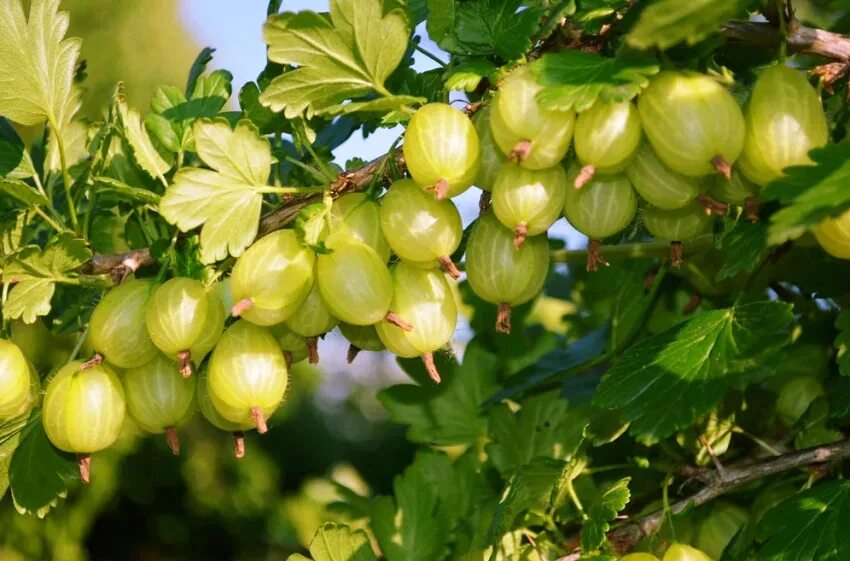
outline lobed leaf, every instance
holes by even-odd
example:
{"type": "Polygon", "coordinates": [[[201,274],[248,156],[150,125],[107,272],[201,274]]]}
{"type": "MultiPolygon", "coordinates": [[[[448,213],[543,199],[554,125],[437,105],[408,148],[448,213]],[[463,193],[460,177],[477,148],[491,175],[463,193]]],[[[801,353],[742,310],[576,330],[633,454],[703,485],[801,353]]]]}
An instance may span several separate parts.
{"type": "MultiPolygon", "coordinates": [[[[353,530],[346,525],[327,523],[319,528],[309,548],[313,561],[378,561],[372,550],[368,535],[362,530],[353,530]]],[[[295,554],[288,557],[288,561],[301,561],[308,559],[300,554],[295,554]]]]}
{"type": "Polygon", "coordinates": [[[429,21],[429,33],[442,49],[455,54],[465,56],[480,56],[497,55],[506,60],[514,60],[519,58],[532,46],[532,36],[538,29],[541,13],[539,9],[532,7],[521,9],[522,0],[470,0],[462,3],[442,2],[429,2],[429,15],[434,21],[429,21]]]}
{"type": "Polygon", "coordinates": [[[663,51],[682,42],[693,45],[720,29],[723,24],[741,13],[751,2],[747,0],[657,0],[642,11],[637,22],[625,38],[630,46],[640,49],[658,48],[663,51]]]}
{"type": "Polygon", "coordinates": [[[602,547],[606,540],[606,534],[610,528],[610,522],[615,519],[631,500],[631,494],[629,488],[630,478],[626,477],[616,482],[607,489],[591,507],[588,511],[589,518],[584,524],[581,531],[581,547],[583,552],[589,552],[602,547]]]}

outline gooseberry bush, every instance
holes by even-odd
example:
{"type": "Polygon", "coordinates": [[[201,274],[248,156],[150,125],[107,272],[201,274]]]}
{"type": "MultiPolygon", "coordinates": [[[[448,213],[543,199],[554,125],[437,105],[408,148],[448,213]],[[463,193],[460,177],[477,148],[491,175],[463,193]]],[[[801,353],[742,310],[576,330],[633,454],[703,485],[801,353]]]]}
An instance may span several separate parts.
{"type": "MultiPolygon", "coordinates": [[[[319,363],[324,335],[336,330],[350,342],[349,363],[361,352],[392,352],[411,379],[378,394],[387,414],[419,449],[409,467],[395,477],[392,495],[364,496],[343,486],[338,518],[320,527],[308,553],[315,561],[561,560],[700,561],[837,561],[850,559],[850,489],[845,462],[850,453],[850,152],[850,37],[808,25],[786,0],[330,0],[330,13],[286,12],[273,0],[262,28],[269,60],[261,75],[232,98],[231,74],[207,69],[212,50],[205,48],[189,71],[186,87],[160,86],[149,109],[129,107],[119,83],[97,122],[79,117],[86,81],[79,40],[65,36],[69,17],[54,0],[0,0],[0,256],[3,322],[0,343],[0,493],[24,515],[46,516],[97,476],[97,455],[125,432],[161,435],[178,455],[180,425],[198,418],[233,436],[233,454],[244,457],[256,433],[275,431],[275,414],[289,393],[292,364],[319,363]],[[334,163],[334,151],[349,137],[395,126],[400,134],[379,159],[334,163]],[[440,62],[432,71],[413,68],[417,50],[440,62]],[[478,218],[464,221],[458,207],[471,203],[478,218]],[[438,57],[421,46],[426,35],[443,51],[438,57]]],[[[840,2],[820,2],[823,20],[842,26],[840,2]]]]}

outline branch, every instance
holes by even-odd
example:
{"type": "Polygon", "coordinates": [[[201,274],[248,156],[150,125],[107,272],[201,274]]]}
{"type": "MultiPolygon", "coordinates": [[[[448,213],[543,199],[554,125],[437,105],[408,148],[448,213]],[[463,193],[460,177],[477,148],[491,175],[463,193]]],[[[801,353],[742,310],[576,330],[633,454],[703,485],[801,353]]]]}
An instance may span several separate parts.
{"type": "MultiPolygon", "coordinates": [[[[758,463],[746,462],[726,467],[722,473],[712,469],[701,478],[708,483],[700,491],[689,497],[673,504],[670,508],[674,515],[688,508],[700,506],[736,488],[753,481],[801,467],[850,458],[850,438],[841,441],[774,457],[758,463]]],[[[617,551],[622,554],[627,552],[640,540],[653,534],[663,522],[665,513],[661,510],[630,520],[608,532],[607,537],[617,551]]],[[[577,561],[582,555],[577,552],[559,559],[559,561],[577,561]]]]}
{"type": "MultiPolygon", "coordinates": [[[[788,22],[786,41],[789,51],[816,55],[845,62],[850,61],[850,37],[837,33],[805,26],[795,19],[788,22]]],[[[731,21],[722,28],[723,35],[732,42],[760,45],[766,47],[774,48],[779,45],[781,38],[781,33],[778,27],[768,22],[751,22],[731,21]]]]}

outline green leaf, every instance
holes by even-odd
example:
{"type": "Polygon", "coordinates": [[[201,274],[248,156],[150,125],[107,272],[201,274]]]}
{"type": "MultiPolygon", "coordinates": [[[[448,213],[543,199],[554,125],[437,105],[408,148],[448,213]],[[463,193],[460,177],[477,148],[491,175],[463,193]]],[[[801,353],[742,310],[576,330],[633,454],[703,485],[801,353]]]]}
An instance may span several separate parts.
{"type": "Polygon", "coordinates": [[[454,31],[455,11],[455,0],[427,0],[428,16],[426,23],[426,28],[431,39],[440,45],[454,31]]]}
{"type": "Polygon", "coordinates": [[[503,476],[508,476],[516,469],[529,463],[533,458],[544,457],[560,460],[569,459],[576,453],[584,438],[583,432],[588,420],[570,414],[567,400],[560,396],[560,392],[551,392],[525,399],[518,412],[513,412],[509,406],[503,405],[494,408],[491,414],[490,427],[491,442],[486,446],[487,454],[503,476]]]}
{"type": "Polygon", "coordinates": [[[837,352],[836,356],[840,374],[844,376],[850,376],[850,346],[850,310],[844,309],[837,317],[835,323],[835,328],[839,331],[835,339],[834,346],[837,352]]]}
{"type": "Polygon", "coordinates": [[[9,473],[12,457],[20,441],[21,432],[16,432],[10,436],[0,435],[0,499],[1,501],[10,485],[10,477],[9,473]]]}
{"type": "Polygon", "coordinates": [[[414,105],[423,103],[426,99],[422,97],[403,95],[390,95],[392,96],[378,98],[373,100],[354,102],[329,107],[323,114],[328,116],[347,115],[356,112],[386,113],[407,105],[414,105]]]}
{"type": "MultiPolygon", "coordinates": [[[[498,358],[483,348],[479,341],[473,340],[466,347],[463,364],[459,365],[442,353],[435,355],[436,364],[442,376],[442,383],[436,387],[433,383],[418,385],[396,385],[381,392],[378,396],[393,422],[409,425],[407,438],[414,442],[442,445],[463,444],[472,444],[487,433],[488,420],[485,413],[481,408],[481,402],[496,389],[499,366],[498,358]]],[[[421,369],[421,361],[415,359],[399,361],[410,372],[414,366],[421,369]]]]}
{"type": "Polygon", "coordinates": [[[209,47],[204,47],[199,53],[191,65],[187,80],[186,92],[185,96],[189,96],[193,90],[194,91],[198,79],[206,69],[208,64],[212,61],[214,53],[216,49],[209,47]]]}
{"type": "Polygon", "coordinates": [[[118,113],[124,128],[124,135],[132,150],[135,159],[138,165],[153,178],[158,179],[165,183],[164,174],[170,170],[172,165],[171,161],[166,161],[153,144],[138,110],[129,108],[119,86],[119,92],[117,96],[117,103],[118,113]]]}
{"type": "Polygon", "coordinates": [[[742,272],[752,272],[761,262],[767,252],[767,239],[768,225],[763,221],[754,223],[744,220],[739,220],[734,227],[724,234],[720,239],[720,248],[724,255],[723,264],[715,276],[718,282],[732,278],[742,272]]]}
{"type": "Polygon", "coordinates": [[[850,481],[840,480],[820,484],[780,503],[765,514],[757,528],[756,539],[763,544],[754,557],[756,561],[835,561],[850,558],[850,542],[846,538],[847,522],[850,518],[850,481]]]}
{"type": "Polygon", "coordinates": [[[3,283],[14,283],[3,310],[4,316],[9,319],[22,318],[25,323],[33,323],[38,316],[43,316],[50,312],[50,302],[57,282],[73,282],[74,275],[70,273],[89,260],[92,254],[84,240],[75,237],[70,233],[64,233],[59,235],[56,241],[42,250],[37,246],[29,246],[16,255],[3,271],[2,276],[3,283]]]}
{"type": "Polygon", "coordinates": [[[538,28],[541,13],[538,9],[531,7],[518,11],[521,5],[521,0],[471,0],[459,3],[452,8],[441,2],[433,2],[438,13],[437,22],[429,26],[429,34],[434,31],[431,37],[445,50],[454,54],[466,56],[484,56],[496,54],[506,60],[514,60],[520,58],[531,46],[531,38],[538,28]]]}
{"type": "Polygon", "coordinates": [[[768,235],[768,242],[773,245],[777,245],[800,236],[808,229],[816,225],[826,217],[837,216],[850,207],[850,190],[845,188],[850,178],[850,142],[846,141],[840,143],[812,150],[809,154],[815,165],[786,168],[784,177],[769,184],[761,192],[761,197],[766,200],[777,200],[786,206],[772,215],[768,235]]]}
{"type": "Polygon", "coordinates": [[[285,122],[281,115],[272,111],[267,107],[261,104],[259,99],[261,92],[257,83],[253,82],[249,82],[244,85],[239,93],[239,104],[245,118],[251,120],[258,128],[262,134],[270,134],[284,129],[285,122]]]}
{"type": "Polygon", "coordinates": [[[64,38],[68,25],[68,12],[57,12],[60,0],[32,0],[27,18],[22,1],[10,0],[0,3],[0,70],[0,114],[22,125],[39,125],[46,119],[54,129],[62,130],[71,120],[79,105],[79,91],[74,82],[74,74],[82,42],[76,38],[64,38]]]}
{"type": "Polygon", "coordinates": [[[658,0],[642,11],[637,22],[626,37],[627,43],[634,48],[647,49],[654,47],[664,50],[682,42],[693,45],[720,29],[723,24],[743,12],[744,8],[749,4],[749,0],[658,0]]]}
{"type": "Polygon", "coordinates": [[[327,249],[323,244],[328,232],[330,210],[326,204],[322,203],[316,203],[307,206],[300,210],[294,221],[294,228],[302,244],[309,246],[318,252],[323,253],[328,253],[327,249]]]}
{"type": "Polygon", "coordinates": [[[544,107],[560,110],[573,109],[580,112],[586,110],[598,99],[609,102],[630,100],[639,94],[649,83],[649,77],[659,72],[659,65],[654,57],[642,55],[634,55],[608,58],[592,53],[575,50],[567,50],[560,52],[546,54],[530,66],[543,88],[537,95],[538,102],[544,107]]]}
{"type": "Polygon", "coordinates": [[[201,258],[204,263],[211,263],[224,258],[229,254],[238,257],[251,244],[257,234],[263,193],[268,192],[267,182],[272,162],[268,141],[260,137],[257,129],[249,120],[241,120],[233,131],[226,120],[219,118],[214,120],[200,119],[195,123],[193,131],[198,155],[212,170],[190,167],[179,169],[161,200],[159,208],[162,216],[185,232],[201,226],[201,258]]]}
{"type": "Polygon", "coordinates": [[[8,195],[30,207],[38,205],[49,205],[49,201],[42,195],[32,187],[22,181],[18,180],[9,179],[7,180],[0,180],[0,193],[8,195]]]}
{"type": "Polygon", "coordinates": [[[103,176],[94,177],[95,184],[100,190],[113,192],[122,198],[132,201],[155,206],[160,202],[160,195],[147,189],[131,186],[119,180],[103,176]]]}
{"type": "Polygon", "coordinates": [[[446,89],[457,90],[471,92],[477,89],[481,81],[495,71],[497,67],[492,62],[482,59],[473,59],[452,67],[447,70],[444,77],[446,89]]]}
{"type": "Polygon", "coordinates": [[[26,150],[22,141],[15,130],[6,119],[0,117],[0,178],[13,179],[26,179],[31,177],[36,173],[30,155],[26,150]]]}
{"type": "MultiPolygon", "coordinates": [[[[314,561],[378,561],[372,550],[368,535],[362,530],[353,530],[345,525],[325,523],[317,532],[310,545],[310,553],[314,561]]],[[[300,561],[308,559],[299,554],[289,556],[287,561],[300,561]]]]}
{"type": "Polygon", "coordinates": [[[610,348],[615,352],[631,341],[644,325],[647,312],[652,304],[668,269],[665,265],[655,272],[651,288],[647,289],[646,284],[648,275],[653,274],[656,264],[637,261],[626,261],[620,268],[617,281],[621,285],[616,296],[611,314],[610,341],[610,348]]]}
{"type": "Polygon", "coordinates": [[[631,422],[630,431],[634,436],[650,442],[659,440],[692,423],[695,416],[709,412],[741,375],[757,368],[765,357],[789,343],[789,327],[792,317],[791,305],[778,302],[759,302],[704,312],[655,336],[643,340],[626,350],[604,375],[593,402],[603,408],[620,410],[624,421],[631,422]]]}
{"type": "MultiPolygon", "coordinates": [[[[275,78],[260,97],[261,102],[276,112],[283,111],[287,118],[308,117],[340,113],[343,101],[369,94],[390,95],[383,84],[401,61],[406,51],[410,33],[410,23],[405,9],[396,7],[385,11],[382,0],[331,0],[330,15],[311,12],[288,13],[272,16],[264,26],[264,40],[269,45],[268,58],[277,63],[297,66],[275,78]]],[[[394,108],[409,102],[396,102],[394,108]]]]}
{"type": "Polygon", "coordinates": [[[588,553],[601,547],[606,542],[606,534],[610,528],[609,522],[615,519],[630,501],[631,496],[628,486],[631,479],[627,477],[616,482],[604,492],[588,511],[589,519],[584,523],[581,533],[581,547],[583,552],[588,553]]]}
{"type": "Polygon", "coordinates": [[[72,456],[59,451],[51,445],[44,431],[39,413],[34,413],[30,419],[28,426],[22,434],[20,443],[11,461],[10,470],[10,485],[15,505],[19,511],[32,513],[42,517],[56,504],[57,499],[65,494],[68,483],[78,478],[78,468],[72,456]]]}

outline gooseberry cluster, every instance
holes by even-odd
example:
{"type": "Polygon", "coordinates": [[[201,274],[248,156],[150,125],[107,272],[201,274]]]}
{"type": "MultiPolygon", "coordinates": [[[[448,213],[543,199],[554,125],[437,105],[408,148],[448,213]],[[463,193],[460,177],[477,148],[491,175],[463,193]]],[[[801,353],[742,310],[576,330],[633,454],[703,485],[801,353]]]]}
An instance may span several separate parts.
{"type": "MultiPolygon", "coordinates": [[[[88,337],[94,359],[67,363],[48,378],[42,417],[46,434],[57,448],[80,455],[81,475],[87,480],[90,454],[110,446],[119,435],[126,412],[148,433],[165,433],[175,455],[180,449],[175,428],[198,409],[216,427],[235,434],[235,455],[244,455],[243,431],[255,429],[262,434],[287,389],[289,365],[300,360],[319,361],[317,339],[337,326],[350,342],[349,362],[362,350],[388,350],[401,357],[421,357],[432,380],[441,381],[432,355],[450,342],[457,322],[457,301],[451,281],[461,274],[453,259],[464,237],[460,215],[451,198],[476,185],[484,191],[481,216],[473,226],[465,248],[465,272],[473,292],[498,307],[496,330],[509,334],[511,307],[530,301],[542,290],[550,260],[546,231],[562,216],[590,239],[587,269],[608,265],[599,251],[600,241],[623,232],[640,212],[643,226],[653,237],[671,242],[673,265],[681,261],[681,244],[711,230],[710,212],[734,205],[751,209],[759,187],[781,176],[786,167],[807,162],[809,149],[827,143],[827,124],[817,93],[798,71],[778,64],[761,73],[743,112],[734,97],[713,77],[693,72],[666,71],[657,75],[636,101],[598,101],[584,112],[543,108],[536,100],[541,87],[527,66],[511,72],[473,120],[448,104],[430,103],[417,111],[408,125],[402,148],[409,177],[396,180],[383,197],[362,193],[345,193],[332,203],[322,245],[306,245],[293,228],[277,231],[260,238],[237,259],[228,278],[211,285],[187,278],[172,278],[160,284],[151,279],[129,279],[107,293],[92,313],[88,337]]],[[[0,403],[0,420],[25,414],[38,398],[38,377],[20,347],[0,340],[0,403]]],[[[850,257],[850,216],[825,223],[816,235],[829,252],[850,257]]]]}

